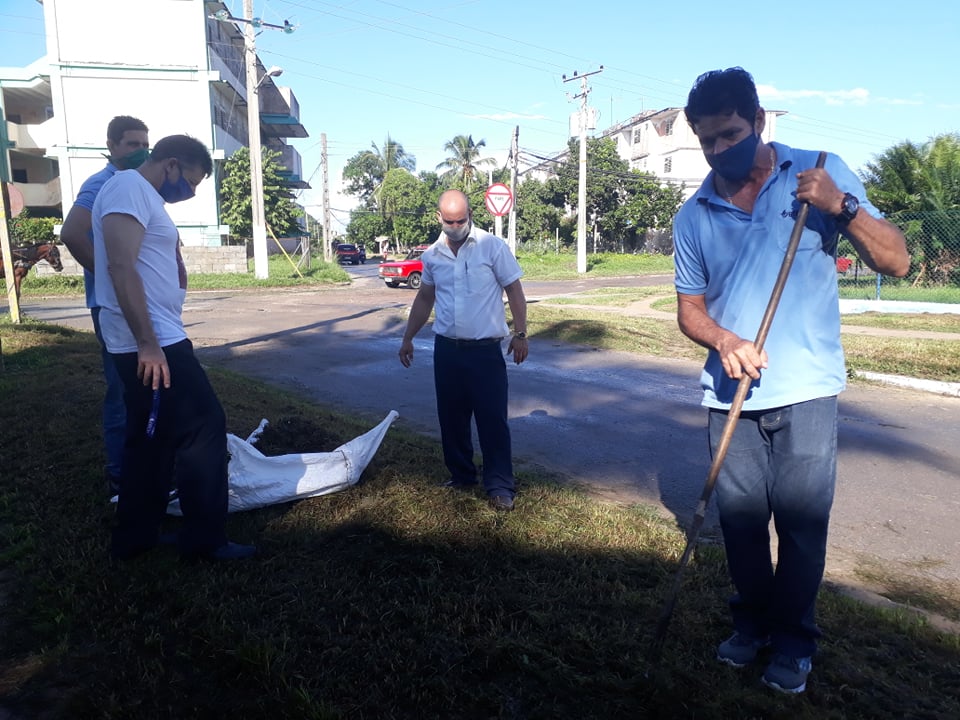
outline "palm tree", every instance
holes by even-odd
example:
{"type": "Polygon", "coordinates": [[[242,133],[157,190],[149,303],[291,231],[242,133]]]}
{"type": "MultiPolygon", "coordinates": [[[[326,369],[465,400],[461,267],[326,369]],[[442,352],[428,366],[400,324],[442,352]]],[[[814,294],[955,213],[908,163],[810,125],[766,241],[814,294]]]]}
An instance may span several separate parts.
{"type": "Polygon", "coordinates": [[[440,176],[446,180],[459,180],[464,190],[469,190],[478,171],[479,166],[496,164],[495,159],[491,157],[480,159],[480,148],[485,147],[485,140],[474,143],[471,135],[458,135],[446,143],[444,148],[451,156],[437,165],[436,170],[445,170],[440,176]]]}
{"type": "Polygon", "coordinates": [[[381,191],[384,180],[390,171],[396,169],[402,169],[412,173],[416,167],[416,160],[415,156],[406,152],[401,144],[393,139],[388,134],[382,148],[378,148],[376,143],[371,142],[372,152],[368,151],[377,169],[375,181],[376,184],[372,194],[373,199],[379,208],[382,216],[386,217],[388,213],[381,200],[381,191]]]}
{"type": "Polygon", "coordinates": [[[382,172],[380,179],[381,182],[386,173],[395,168],[401,168],[413,172],[416,168],[416,159],[413,155],[406,153],[401,143],[394,140],[388,134],[381,150],[375,143],[371,143],[375,156],[379,159],[382,172]]]}

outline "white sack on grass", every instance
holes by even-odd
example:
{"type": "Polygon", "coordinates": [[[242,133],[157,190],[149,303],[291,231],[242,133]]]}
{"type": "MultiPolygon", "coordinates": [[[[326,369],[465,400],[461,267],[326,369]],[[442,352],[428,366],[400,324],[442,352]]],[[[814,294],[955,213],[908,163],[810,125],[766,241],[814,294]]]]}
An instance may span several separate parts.
{"type": "MultiPolygon", "coordinates": [[[[231,434],[227,434],[227,444],[230,457],[228,469],[229,512],[237,512],[332,493],[354,485],[379,448],[389,427],[398,416],[397,411],[391,411],[381,423],[366,433],[348,442],[331,452],[294,454],[270,457],[264,455],[253,446],[266,424],[265,419],[246,441],[231,434]]],[[[182,515],[178,499],[174,499],[168,504],[167,514],[182,515]]]]}

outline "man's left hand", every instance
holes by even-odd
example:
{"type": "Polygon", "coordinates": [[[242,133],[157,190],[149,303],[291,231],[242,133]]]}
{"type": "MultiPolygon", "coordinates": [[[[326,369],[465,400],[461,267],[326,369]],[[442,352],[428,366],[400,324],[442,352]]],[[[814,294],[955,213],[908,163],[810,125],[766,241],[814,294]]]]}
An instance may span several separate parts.
{"type": "Polygon", "coordinates": [[[527,358],[529,350],[527,338],[522,338],[515,336],[513,336],[508,347],[507,354],[512,355],[515,363],[519,365],[527,358]]]}

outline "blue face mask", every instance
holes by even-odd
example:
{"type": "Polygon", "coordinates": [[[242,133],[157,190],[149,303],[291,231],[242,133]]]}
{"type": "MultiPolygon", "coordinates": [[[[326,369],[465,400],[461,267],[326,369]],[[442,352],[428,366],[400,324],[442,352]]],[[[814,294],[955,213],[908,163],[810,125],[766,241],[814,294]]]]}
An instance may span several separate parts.
{"type": "Polygon", "coordinates": [[[749,136],[720,153],[711,155],[705,155],[705,159],[715,172],[725,179],[733,181],[742,181],[749,175],[760,139],[759,135],[752,132],[749,136]]]}
{"type": "Polygon", "coordinates": [[[170,182],[166,176],[158,191],[166,203],[175,203],[191,199],[195,194],[195,190],[183,175],[181,167],[179,180],[175,183],[170,182]]]}

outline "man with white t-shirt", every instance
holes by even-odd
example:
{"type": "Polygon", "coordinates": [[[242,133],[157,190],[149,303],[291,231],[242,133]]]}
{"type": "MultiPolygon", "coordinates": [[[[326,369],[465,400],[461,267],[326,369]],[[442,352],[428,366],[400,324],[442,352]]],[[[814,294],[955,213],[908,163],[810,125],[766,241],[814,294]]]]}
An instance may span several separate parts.
{"type": "Polygon", "coordinates": [[[120,493],[112,545],[113,558],[125,560],[151,549],[160,541],[159,529],[167,505],[169,480],[175,466],[184,521],[177,542],[183,557],[216,560],[240,559],[254,555],[255,547],[228,542],[224,531],[228,505],[226,429],[225,412],[194,354],[181,319],[187,279],[178,260],[178,232],[164,205],[191,199],[199,183],[213,171],[211,153],[197,140],[183,134],[160,139],[146,162],[137,169],[118,172],[102,188],[93,206],[93,221],[96,292],[103,338],[124,384],[127,421],[120,493]]]}

